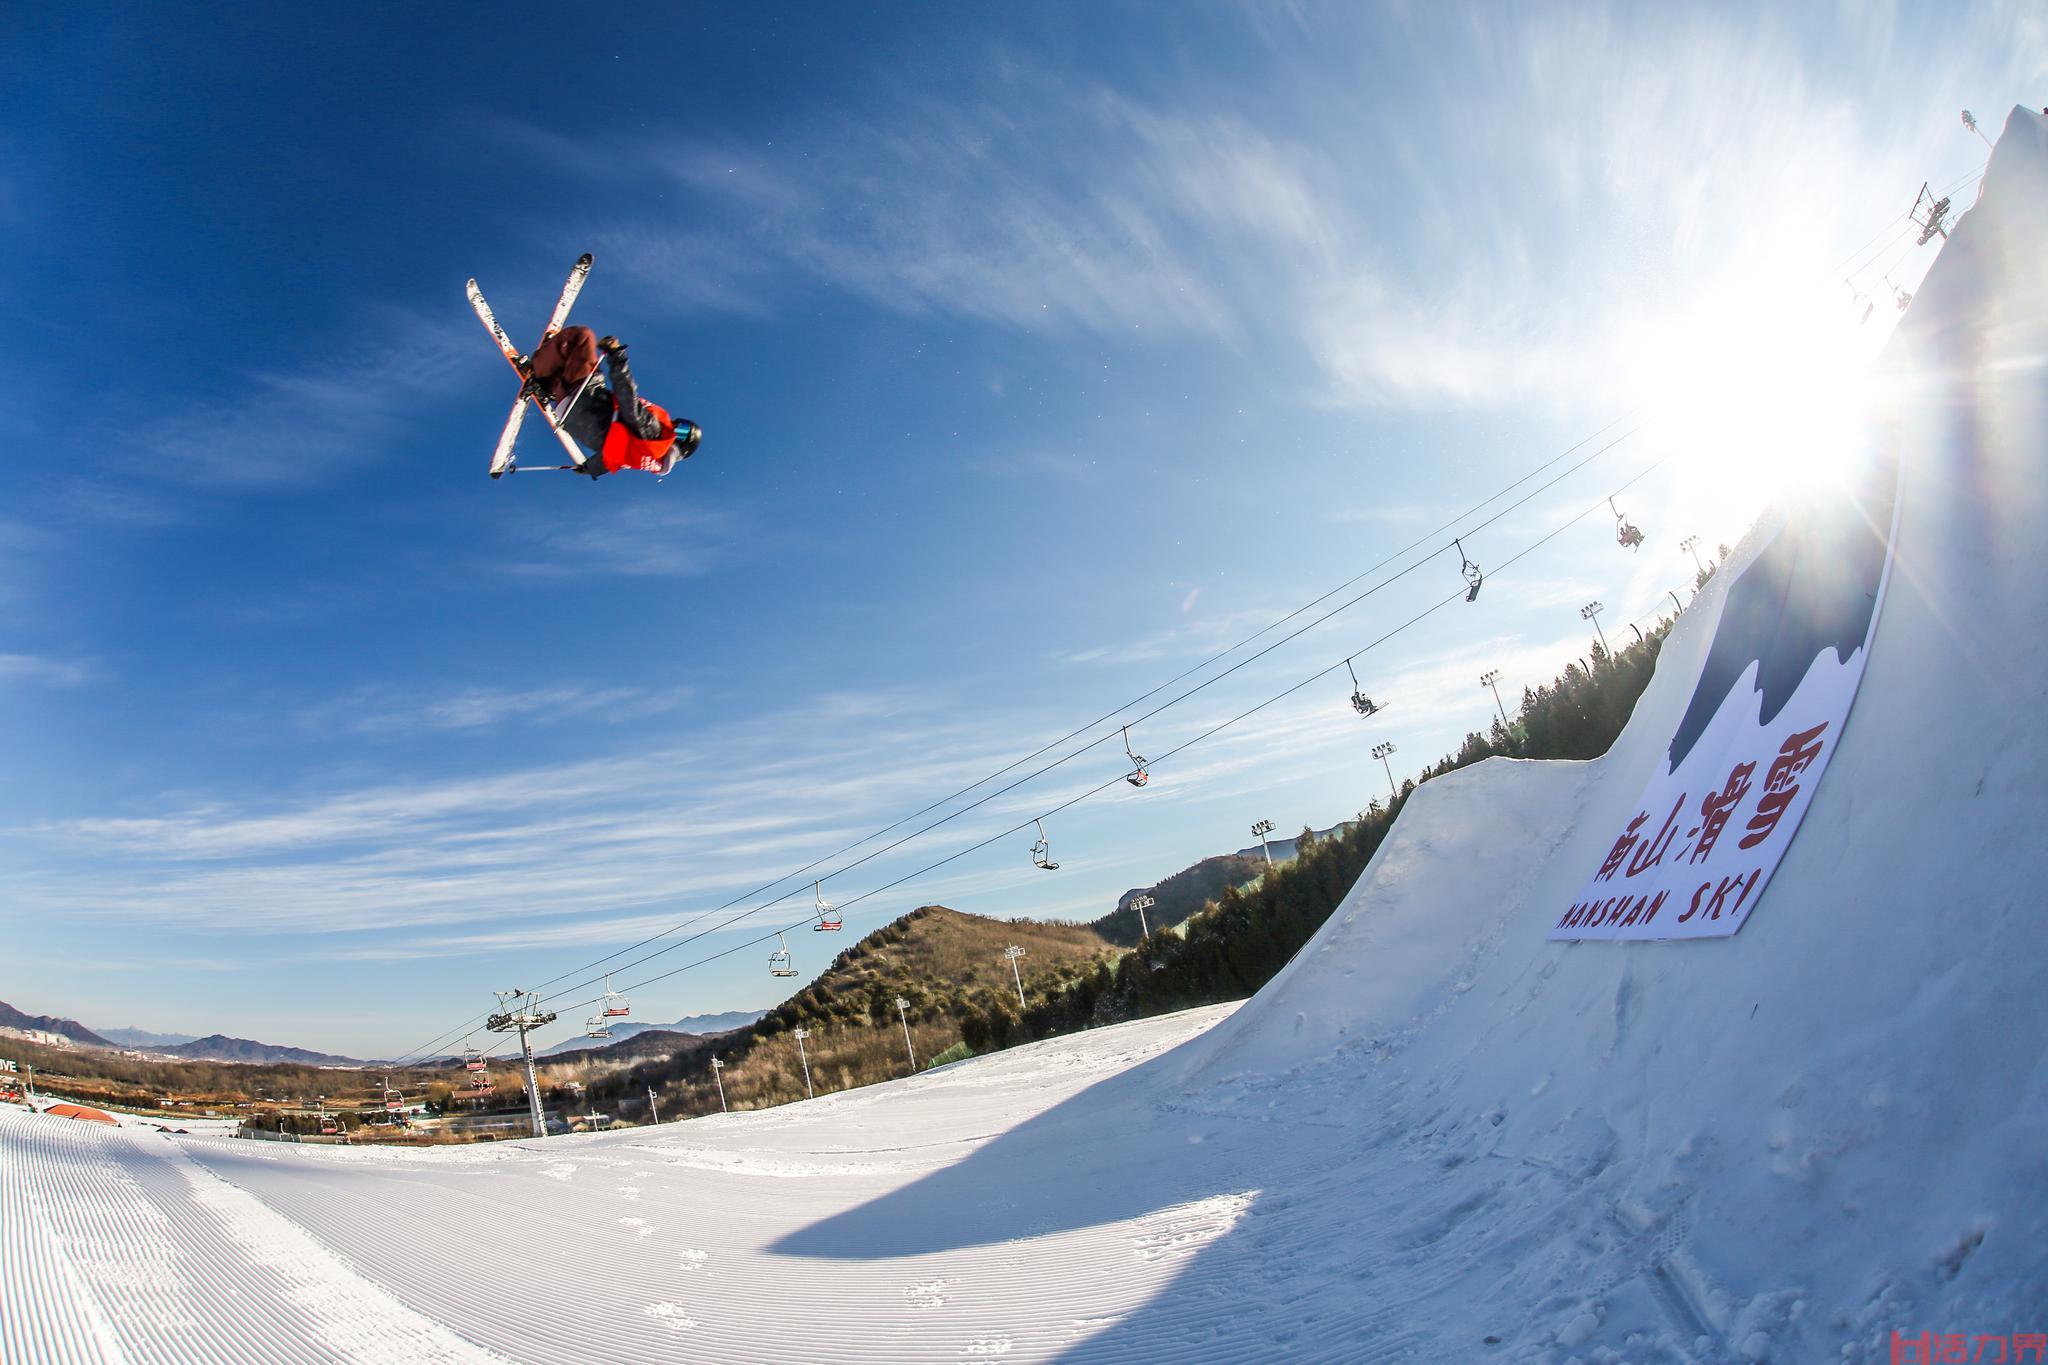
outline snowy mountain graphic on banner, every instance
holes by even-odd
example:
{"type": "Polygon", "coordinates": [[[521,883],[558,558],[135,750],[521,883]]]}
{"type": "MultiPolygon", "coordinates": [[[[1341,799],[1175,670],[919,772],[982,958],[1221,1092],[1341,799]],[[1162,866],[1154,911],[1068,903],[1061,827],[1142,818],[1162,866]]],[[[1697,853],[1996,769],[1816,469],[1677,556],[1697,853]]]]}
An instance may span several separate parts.
{"type": "Polygon", "coordinates": [[[1738,681],[1755,665],[1753,687],[1762,697],[1761,723],[1772,724],[1820,656],[1831,647],[1842,664],[1868,640],[1889,555],[1893,504],[1897,493],[1897,462],[1893,459],[1870,461],[1853,489],[1830,499],[1813,499],[1773,540],[1728,589],[1726,605],[1701,676],[1669,749],[1671,769],[1681,766],[1738,681]]]}
{"type": "Polygon", "coordinates": [[[1651,777],[1640,801],[1581,891],[1547,936],[1554,939],[1665,939],[1727,936],[1739,931],[1797,829],[1847,721],[1867,662],[1890,567],[1900,465],[1896,454],[1864,458],[1846,488],[1810,498],[1782,513],[1786,521],[1726,585],[1721,613],[1698,678],[1666,753],[1668,766],[1651,777]]]}
{"type": "Polygon", "coordinates": [[[1866,454],[1842,488],[1809,497],[1781,513],[1785,522],[1725,586],[1720,618],[1688,703],[1666,751],[1667,767],[1651,777],[1642,798],[1579,894],[1547,935],[1554,939],[1667,939],[1732,936],[1743,925],[1796,831],[1846,723],[1865,669],[1890,568],[1900,472],[1899,453],[1866,454]]]}

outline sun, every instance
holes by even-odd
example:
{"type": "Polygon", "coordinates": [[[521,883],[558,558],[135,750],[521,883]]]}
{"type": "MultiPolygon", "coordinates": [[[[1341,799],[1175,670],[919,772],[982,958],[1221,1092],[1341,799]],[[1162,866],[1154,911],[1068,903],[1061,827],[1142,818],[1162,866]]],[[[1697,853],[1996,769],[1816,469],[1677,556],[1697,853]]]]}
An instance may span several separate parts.
{"type": "Polygon", "coordinates": [[[1798,284],[1769,279],[1753,261],[1747,271],[1725,271],[1720,286],[1639,329],[1623,346],[1625,382],[1638,406],[1653,416],[1656,445],[1679,458],[1678,484],[1705,521],[1744,521],[1776,497],[1795,490],[1839,486],[1864,453],[1870,363],[1882,338],[1876,323],[1866,326],[1839,298],[1816,293],[1811,281],[1798,284]]]}

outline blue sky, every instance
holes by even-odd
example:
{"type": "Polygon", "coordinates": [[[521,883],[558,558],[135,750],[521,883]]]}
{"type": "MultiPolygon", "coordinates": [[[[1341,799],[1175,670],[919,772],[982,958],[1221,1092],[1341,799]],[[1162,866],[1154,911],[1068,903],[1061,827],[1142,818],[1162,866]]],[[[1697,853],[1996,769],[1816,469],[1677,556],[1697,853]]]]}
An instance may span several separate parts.
{"type": "MultiPolygon", "coordinates": [[[[1848,288],[1912,287],[1927,264],[1898,219],[1922,180],[1969,189],[1985,148],[1956,119],[2048,102],[2048,25],[2034,4],[1743,6],[990,5],[617,7],[546,25],[480,6],[181,12],[126,6],[22,14],[0,65],[0,312],[14,321],[0,524],[0,1000],[101,1025],[235,1034],[367,1056],[423,1043],[512,984],[529,985],[700,912],[909,813],[1160,682],[1355,574],[1619,417],[1653,422],[1470,542],[1481,565],[1504,561],[1661,457],[1623,502],[1650,542],[1630,556],[1595,516],[1358,662],[1385,715],[1360,723],[1341,673],[1049,823],[1060,873],[1034,872],[1021,835],[852,907],[846,939],[926,900],[983,913],[1093,918],[1124,890],[1248,841],[1250,821],[1327,825],[1384,789],[1374,741],[1411,772],[1487,721],[1486,668],[1517,693],[1585,650],[1579,605],[1598,597],[1612,634],[1689,576],[1680,536],[1733,541],[1784,474],[1817,465],[1892,310],[1857,329],[1848,288]],[[574,319],[629,340],[645,393],[707,428],[704,450],[671,480],[483,477],[512,381],[461,297],[474,274],[515,336],[530,339],[580,250],[598,260],[574,319]]],[[[1134,742],[1157,754],[1361,647],[1457,586],[1450,554],[1141,727],[1134,742]]],[[[1113,743],[827,885],[845,901],[1116,776],[1113,743]]],[[[783,994],[753,947],[645,991],[642,1018],[769,1005],[783,994]]],[[[620,979],[684,964],[797,914],[779,906],[620,979]]],[[[808,974],[843,940],[793,942],[808,974]]]]}

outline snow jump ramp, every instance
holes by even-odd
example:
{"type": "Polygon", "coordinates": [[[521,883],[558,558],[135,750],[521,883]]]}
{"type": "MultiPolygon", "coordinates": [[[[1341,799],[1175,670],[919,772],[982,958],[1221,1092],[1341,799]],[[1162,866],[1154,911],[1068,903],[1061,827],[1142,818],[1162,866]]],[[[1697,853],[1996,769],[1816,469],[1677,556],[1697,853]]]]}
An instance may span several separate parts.
{"type": "Polygon", "coordinates": [[[2016,110],[1994,155],[1982,200],[1958,225],[1885,355],[1883,445],[1903,461],[1891,575],[1854,708],[1797,832],[1737,936],[1675,943],[1548,940],[1666,758],[1723,613],[1725,587],[1793,513],[1768,516],[1679,622],[1629,726],[1608,756],[1590,763],[1486,763],[1419,788],[1375,860],[1318,936],[1253,1001],[1076,1035],[804,1105],[603,1135],[435,1152],[290,1147],[162,1137],[0,1114],[0,1358],[27,1360],[1022,1360],[1931,1361],[1960,1336],[1971,1360],[2048,1328],[2048,937],[2043,921],[2048,754],[2038,721],[2048,681],[2048,120],[2016,110]]]}

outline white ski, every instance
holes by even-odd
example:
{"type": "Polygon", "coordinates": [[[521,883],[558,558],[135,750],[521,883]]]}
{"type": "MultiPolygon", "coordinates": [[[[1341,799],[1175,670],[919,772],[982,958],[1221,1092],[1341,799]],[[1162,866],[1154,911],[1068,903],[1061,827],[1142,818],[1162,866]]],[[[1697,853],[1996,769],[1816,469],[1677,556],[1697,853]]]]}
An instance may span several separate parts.
{"type": "Polygon", "coordinates": [[[526,409],[526,395],[522,392],[514,401],[492,459],[489,473],[494,480],[511,468],[514,448],[526,409]]]}
{"type": "MultiPolygon", "coordinates": [[[[525,399],[530,399],[541,410],[548,425],[577,468],[584,466],[589,458],[562,427],[560,418],[546,398],[523,387],[530,381],[529,364],[503,330],[474,279],[467,282],[466,292],[473,308],[516,373],[520,374],[522,389],[520,397],[508,419],[489,469],[493,479],[514,468],[513,449],[523,417],[525,399]]],[[[553,312],[543,340],[559,331],[586,278],[593,258],[587,252],[574,264],[553,312]]]]}
{"type": "Polygon", "coordinates": [[[587,278],[593,259],[591,253],[584,253],[573,266],[543,336],[543,341],[554,336],[562,327],[587,278]]]}

